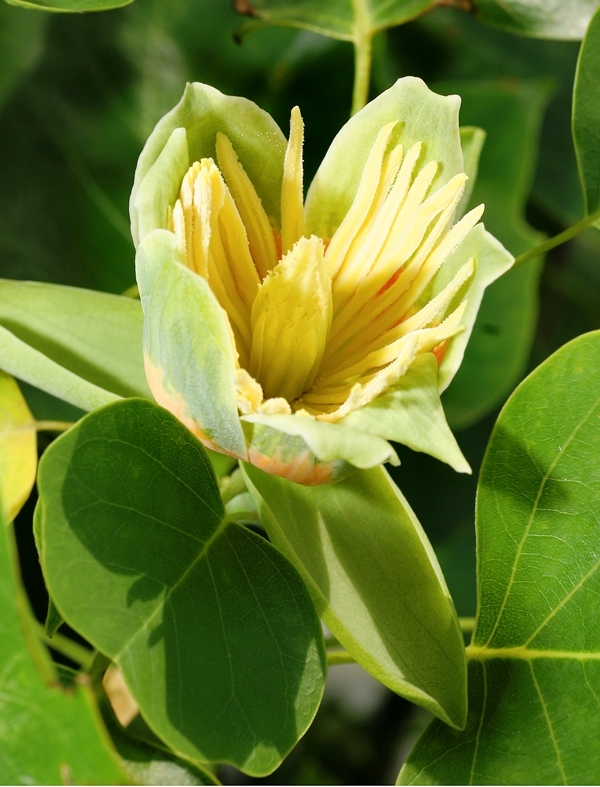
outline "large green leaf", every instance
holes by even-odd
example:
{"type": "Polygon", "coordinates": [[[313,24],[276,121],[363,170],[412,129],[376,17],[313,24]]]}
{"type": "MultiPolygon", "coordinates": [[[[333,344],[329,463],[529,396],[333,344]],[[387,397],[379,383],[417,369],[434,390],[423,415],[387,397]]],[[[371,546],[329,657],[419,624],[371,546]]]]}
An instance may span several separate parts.
{"type": "Polygon", "coordinates": [[[44,11],[70,13],[77,13],[93,11],[103,11],[121,7],[132,2],[132,0],[5,0],[11,5],[44,11]]]}
{"type": "Polygon", "coordinates": [[[263,524],[273,542],[298,568],[312,593],[320,615],[338,640],[364,668],[393,690],[430,710],[453,726],[463,727],[466,709],[465,657],[463,643],[453,606],[434,554],[423,531],[406,501],[382,467],[361,471],[349,478],[332,485],[305,487],[265,473],[245,463],[243,472],[263,524]]]}
{"type": "Polygon", "coordinates": [[[514,33],[543,38],[570,40],[582,39],[590,19],[599,4],[598,0],[473,0],[475,14],[480,20],[514,33]]]}
{"type": "Polygon", "coordinates": [[[28,497],[34,484],[37,466],[37,445],[35,421],[14,379],[8,375],[0,372],[0,497],[5,507],[5,514],[8,521],[12,521],[28,497]]]}
{"type": "Polygon", "coordinates": [[[319,705],[324,679],[324,649],[319,623],[308,593],[295,569],[267,542],[226,517],[210,462],[198,440],[173,416],[150,402],[128,399],[87,416],[49,448],[40,464],[42,562],[50,593],[65,620],[118,665],[149,726],[178,753],[197,762],[227,761],[256,776],[273,770],[305,731],[319,705]]]}
{"type": "Polygon", "coordinates": [[[439,6],[451,6],[473,12],[479,20],[515,33],[536,37],[556,39],[582,39],[591,16],[598,6],[598,0],[492,0],[402,0],[331,0],[325,3],[320,0],[237,0],[235,6],[239,12],[254,18],[240,29],[242,35],[267,24],[305,28],[334,38],[356,42],[372,37],[376,32],[405,23],[439,6]]]}
{"type": "MultiPolygon", "coordinates": [[[[487,227],[515,256],[539,243],[542,237],[527,225],[524,218],[525,205],[533,174],[541,120],[548,97],[547,88],[539,82],[503,84],[462,82],[441,85],[444,92],[458,92],[463,98],[461,119],[486,129],[487,133],[471,204],[485,203],[484,221],[487,227]]],[[[491,285],[486,292],[461,366],[453,382],[442,398],[449,424],[456,428],[467,427],[488,414],[512,389],[522,373],[530,353],[537,319],[540,260],[509,272],[491,285]]]]}
{"type": "MultiPolygon", "coordinates": [[[[439,4],[438,0],[331,0],[325,3],[320,0],[253,0],[253,2],[237,1],[234,6],[239,13],[246,14],[262,23],[303,28],[342,40],[357,42],[387,28],[407,22],[439,4]]],[[[246,30],[250,31],[256,24],[249,23],[246,30]]]]}
{"type": "Polygon", "coordinates": [[[133,396],[151,397],[145,377],[142,352],[143,313],[138,300],[84,289],[40,283],[0,280],[0,324],[21,340],[69,371],[101,388],[124,397],[133,396]]]}
{"type": "Polygon", "coordinates": [[[573,97],[573,135],[580,177],[583,189],[585,210],[588,215],[600,210],[600,10],[593,17],[581,46],[576,75],[573,97]]]}
{"type": "Polygon", "coordinates": [[[600,694],[600,630],[598,620],[600,590],[600,531],[598,527],[600,452],[600,332],[577,338],[554,354],[521,384],[502,412],[495,427],[481,472],[477,509],[479,616],[472,643],[469,647],[469,719],[465,731],[458,734],[434,722],[417,745],[400,775],[400,784],[597,784],[600,779],[600,716],[597,712],[600,694]]]}
{"type": "Polygon", "coordinates": [[[0,369],[38,388],[64,400],[84,410],[91,410],[122,398],[91,383],[51,360],[45,355],[19,339],[4,327],[0,326],[0,369]]]}
{"type": "Polygon", "coordinates": [[[99,714],[89,685],[80,681],[67,692],[62,689],[46,650],[36,639],[31,624],[30,614],[23,590],[18,583],[18,572],[12,528],[0,513],[0,661],[0,784],[127,784],[127,777],[120,768],[99,714]]]}

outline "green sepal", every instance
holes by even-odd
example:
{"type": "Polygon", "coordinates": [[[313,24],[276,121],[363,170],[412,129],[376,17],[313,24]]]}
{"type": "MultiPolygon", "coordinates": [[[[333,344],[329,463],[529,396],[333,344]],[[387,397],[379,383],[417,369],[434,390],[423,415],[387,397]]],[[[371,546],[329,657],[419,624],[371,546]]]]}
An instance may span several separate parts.
{"type": "Polygon", "coordinates": [[[407,502],[384,469],[380,467],[357,472],[351,477],[336,484],[307,487],[267,474],[248,464],[241,464],[246,483],[270,539],[298,569],[312,594],[318,612],[335,637],[359,664],[392,690],[426,708],[453,727],[463,728],[466,717],[466,664],[462,633],[439,564],[423,530],[407,502]]]}
{"type": "Polygon", "coordinates": [[[218,303],[207,282],[182,264],[173,232],[158,229],[148,234],[138,249],[136,260],[137,275],[144,316],[144,353],[148,382],[156,400],[173,413],[211,447],[243,458],[247,456],[245,438],[238,415],[234,386],[235,352],[226,314],[218,303]]]}
{"type": "Polygon", "coordinates": [[[436,357],[431,353],[423,353],[415,358],[406,374],[401,377],[397,383],[373,401],[352,413],[340,422],[340,426],[346,425],[359,431],[404,444],[416,451],[424,452],[448,464],[457,472],[470,473],[470,468],[459,447],[446,421],[440,398],[438,386],[438,365],[436,357]]]}
{"type": "MultiPolygon", "coordinates": [[[[210,157],[216,160],[215,146],[216,134],[220,131],[229,138],[241,163],[252,182],[268,215],[277,226],[280,220],[280,198],[286,138],[270,115],[245,98],[226,96],[213,87],[199,83],[187,84],[183,97],[177,106],[161,119],[148,139],[138,162],[130,202],[132,233],[136,245],[143,239],[142,228],[137,201],[139,191],[147,174],[153,179],[159,172],[151,170],[170,140],[168,155],[160,165],[160,177],[167,178],[167,184],[159,186],[165,195],[170,193],[175,172],[179,173],[183,154],[180,138],[170,139],[175,129],[184,129],[190,163],[210,157]],[[169,160],[173,165],[173,172],[169,171],[169,160]]],[[[140,208],[147,204],[145,196],[141,201],[140,208]]]]}

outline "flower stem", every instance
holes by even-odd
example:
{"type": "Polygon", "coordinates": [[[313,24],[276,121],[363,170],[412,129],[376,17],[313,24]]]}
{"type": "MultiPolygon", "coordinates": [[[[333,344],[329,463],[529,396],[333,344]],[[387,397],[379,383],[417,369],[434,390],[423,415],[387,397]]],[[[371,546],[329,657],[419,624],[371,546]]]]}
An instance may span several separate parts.
{"type": "Polygon", "coordinates": [[[576,224],[521,255],[516,257],[513,268],[539,256],[573,238],[590,226],[600,218],[600,209],[584,218],[576,224]]]}
{"type": "Polygon", "coordinates": [[[475,626],[475,617],[460,617],[459,619],[459,623],[462,633],[473,633],[475,626]]]}
{"type": "Polygon", "coordinates": [[[372,36],[368,34],[364,34],[357,38],[354,43],[355,53],[355,68],[353,94],[351,113],[352,116],[365,106],[368,100],[372,59],[372,36]]]}
{"type": "Polygon", "coordinates": [[[47,421],[36,421],[35,426],[36,431],[64,432],[73,426],[75,422],[57,421],[53,421],[49,420],[47,421]]]}
{"type": "Polygon", "coordinates": [[[45,644],[81,666],[87,670],[92,664],[94,653],[87,648],[60,634],[56,633],[51,638],[47,636],[43,625],[35,621],[35,627],[37,635],[45,644]]]}
{"type": "Polygon", "coordinates": [[[344,664],[348,664],[355,663],[355,659],[345,650],[335,650],[331,651],[327,651],[327,662],[328,666],[332,666],[344,664]]]}

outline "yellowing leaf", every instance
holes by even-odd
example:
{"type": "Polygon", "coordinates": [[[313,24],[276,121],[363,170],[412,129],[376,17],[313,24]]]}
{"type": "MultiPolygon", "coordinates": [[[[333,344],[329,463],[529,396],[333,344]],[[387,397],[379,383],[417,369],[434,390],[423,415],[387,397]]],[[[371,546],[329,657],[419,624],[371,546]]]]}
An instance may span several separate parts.
{"type": "Polygon", "coordinates": [[[0,492],[7,518],[13,520],[28,497],[35,479],[37,463],[37,450],[35,421],[24,399],[16,382],[10,375],[0,372],[0,492]]]}

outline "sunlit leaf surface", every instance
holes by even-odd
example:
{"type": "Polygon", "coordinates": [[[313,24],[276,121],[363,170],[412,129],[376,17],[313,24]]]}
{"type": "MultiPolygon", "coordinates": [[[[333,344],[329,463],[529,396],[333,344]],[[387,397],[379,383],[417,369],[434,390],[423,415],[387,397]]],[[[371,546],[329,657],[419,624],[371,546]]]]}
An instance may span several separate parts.
{"type": "Polygon", "coordinates": [[[347,479],[332,485],[305,487],[265,473],[250,465],[244,465],[243,469],[262,522],[272,540],[301,572],[311,590],[320,615],[339,641],[364,668],[393,690],[428,709],[454,726],[463,726],[465,712],[464,649],[453,606],[434,554],[414,514],[401,493],[381,467],[359,472],[347,479]]]}
{"type": "Polygon", "coordinates": [[[436,722],[426,731],[399,776],[400,784],[596,784],[600,778],[600,630],[598,623],[600,588],[600,531],[598,527],[600,444],[600,332],[585,335],[564,346],[525,380],[509,400],[496,425],[481,472],[477,508],[479,617],[469,655],[469,719],[465,732],[457,733],[436,722]]]}
{"type": "Polygon", "coordinates": [[[324,654],[319,622],[305,586],[291,564],[264,539],[227,519],[208,457],[199,441],[169,413],[144,400],[128,400],[93,413],[56,441],[44,455],[40,468],[42,562],[50,592],[65,620],[117,664],[150,727],[178,753],[196,762],[227,761],[258,776],[273,770],[305,731],[320,702],[324,679],[324,654]]]}
{"type": "Polygon", "coordinates": [[[59,685],[58,678],[43,646],[39,645],[31,628],[29,609],[22,590],[17,583],[16,551],[11,528],[0,514],[0,666],[0,782],[4,784],[127,784],[127,778],[120,768],[88,685],[76,685],[67,692],[59,685]]]}

